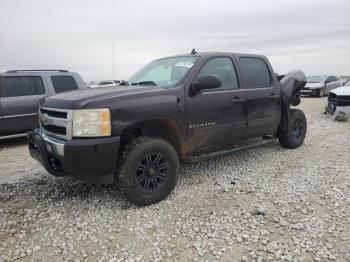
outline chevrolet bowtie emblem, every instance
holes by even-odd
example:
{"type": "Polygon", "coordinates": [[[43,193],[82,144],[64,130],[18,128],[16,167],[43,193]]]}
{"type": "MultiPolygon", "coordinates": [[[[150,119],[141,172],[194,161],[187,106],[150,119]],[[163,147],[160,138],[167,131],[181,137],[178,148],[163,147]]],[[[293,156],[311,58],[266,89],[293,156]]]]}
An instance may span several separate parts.
{"type": "Polygon", "coordinates": [[[41,122],[43,125],[47,125],[48,124],[48,120],[46,115],[45,114],[41,114],[41,122]]]}

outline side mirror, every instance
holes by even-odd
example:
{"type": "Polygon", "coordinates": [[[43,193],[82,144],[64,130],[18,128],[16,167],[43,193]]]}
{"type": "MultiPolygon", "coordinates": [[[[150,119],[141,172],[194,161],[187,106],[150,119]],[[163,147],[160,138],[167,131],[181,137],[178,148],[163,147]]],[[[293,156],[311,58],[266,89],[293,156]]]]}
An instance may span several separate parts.
{"type": "Polygon", "coordinates": [[[326,80],[325,83],[327,84],[331,82],[330,80],[326,80]]]}
{"type": "Polygon", "coordinates": [[[192,83],[192,86],[191,86],[194,93],[197,93],[203,90],[219,88],[222,84],[221,80],[215,75],[206,75],[208,76],[203,76],[199,78],[197,82],[192,83]]]}

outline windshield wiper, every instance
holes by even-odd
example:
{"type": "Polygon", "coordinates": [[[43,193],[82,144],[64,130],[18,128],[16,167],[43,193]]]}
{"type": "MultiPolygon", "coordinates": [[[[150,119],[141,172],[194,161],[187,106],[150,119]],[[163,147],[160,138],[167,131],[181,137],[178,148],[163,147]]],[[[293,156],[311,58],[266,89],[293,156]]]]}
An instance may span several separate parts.
{"type": "Polygon", "coordinates": [[[140,85],[153,86],[157,86],[157,84],[153,81],[141,81],[139,82],[134,82],[130,84],[133,85],[140,85]]]}

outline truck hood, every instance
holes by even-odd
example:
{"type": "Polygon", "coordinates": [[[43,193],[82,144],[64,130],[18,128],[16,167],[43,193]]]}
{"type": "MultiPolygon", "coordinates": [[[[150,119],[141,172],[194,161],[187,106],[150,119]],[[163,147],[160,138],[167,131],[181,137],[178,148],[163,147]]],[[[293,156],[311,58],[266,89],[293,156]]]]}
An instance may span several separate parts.
{"type": "Polygon", "coordinates": [[[333,93],[338,96],[350,96],[350,86],[343,86],[332,90],[331,93],[333,93]]]}
{"type": "Polygon", "coordinates": [[[323,83],[306,83],[305,87],[311,89],[321,88],[323,87],[323,83]]]}
{"type": "Polygon", "coordinates": [[[144,93],[155,92],[165,90],[161,87],[157,86],[119,86],[117,87],[100,87],[91,89],[91,88],[62,93],[51,96],[43,99],[40,104],[46,107],[68,109],[78,109],[85,108],[89,103],[103,100],[117,97],[138,94],[142,95],[144,93]]]}

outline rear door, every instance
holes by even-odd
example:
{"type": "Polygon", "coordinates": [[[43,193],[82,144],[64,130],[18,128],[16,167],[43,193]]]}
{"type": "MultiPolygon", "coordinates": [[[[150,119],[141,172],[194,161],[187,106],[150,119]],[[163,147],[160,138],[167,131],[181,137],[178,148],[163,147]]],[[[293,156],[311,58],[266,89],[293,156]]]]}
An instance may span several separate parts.
{"type": "Polygon", "coordinates": [[[2,101],[1,96],[1,88],[2,76],[0,76],[0,135],[4,134],[5,132],[5,125],[2,112],[1,99],[2,101]]]}
{"type": "Polygon", "coordinates": [[[31,130],[38,125],[38,119],[37,115],[38,111],[38,101],[45,96],[45,91],[43,81],[40,76],[28,76],[23,75],[19,76],[3,76],[1,80],[1,87],[0,96],[4,127],[6,133],[19,133],[31,130]]]}
{"type": "Polygon", "coordinates": [[[272,69],[268,61],[263,58],[251,56],[238,56],[239,70],[243,80],[243,87],[245,91],[246,103],[246,107],[248,118],[247,136],[251,137],[255,137],[274,134],[278,127],[281,115],[281,99],[280,88],[277,79],[272,73],[272,69]]]}
{"type": "Polygon", "coordinates": [[[205,90],[192,96],[190,95],[186,96],[187,111],[189,130],[190,146],[191,150],[196,151],[210,147],[221,146],[227,144],[231,144],[238,140],[244,135],[247,124],[247,120],[244,107],[244,95],[241,89],[234,60],[229,56],[213,57],[206,60],[199,69],[191,83],[196,82],[201,76],[214,75],[218,76],[222,83],[222,86],[216,89],[205,90]]]}

